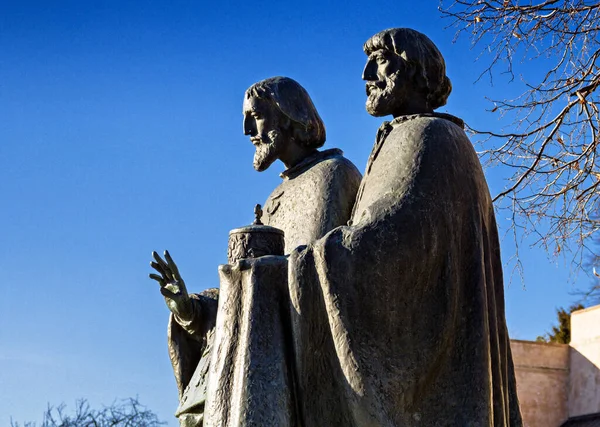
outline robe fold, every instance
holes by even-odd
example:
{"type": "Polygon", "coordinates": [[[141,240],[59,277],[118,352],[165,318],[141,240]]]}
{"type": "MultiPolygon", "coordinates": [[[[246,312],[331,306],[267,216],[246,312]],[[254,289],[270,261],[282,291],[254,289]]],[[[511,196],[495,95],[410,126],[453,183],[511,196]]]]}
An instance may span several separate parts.
{"type": "Polygon", "coordinates": [[[498,236],[493,206],[479,160],[458,119],[448,115],[434,113],[399,117],[381,127],[361,185],[350,225],[337,228],[315,242],[292,252],[289,258],[288,284],[292,308],[291,315],[299,416],[304,427],[401,426],[522,426],[505,317],[502,269],[498,236]]]}
{"type": "MultiPolygon", "coordinates": [[[[192,293],[194,314],[188,322],[171,315],[169,323],[168,347],[179,391],[180,403],[176,413],[182,427],[221,426],[268,426],[293,427],[298,420],[295,408],[294,387],[290,385],[294,376],[291,340],[291,329],[289,322],[289,297],[287,293],[287,263],[285,259],[273,258],[268,262],[261,257],[261,262],[251,262],[247,270],[240,272],[238,267],[220,266],[221,290],[211,289],[198,295],[192,293]],[[265,364],[280,367],[271,371],[265,368],[265,364]],[[285,289],[285,296],[281,297],[281,286],[285,289]]],[[[286,254],[300,244],[312,242],[339,225],[346,224],[350,217],[362,175],[338,148],[315,152],[298,164],[282,173],[283,182],[273,191],[265,204],[263,223],[284,230],[286,254]]]]}
{"type": "Polygon", "coordinates": [[[211,353],[203,424],[208,427],[263,427],[267,426],[296,427],[296,420],[291,349],[288,343],[289,320],[289,299],[287,293],[287,263],[285,257],[266,256],[255,259],[244,260],[233,265],[224,265],[219,268],[220,285],[219,308],[215,326],[214,346],[211,353]]]}

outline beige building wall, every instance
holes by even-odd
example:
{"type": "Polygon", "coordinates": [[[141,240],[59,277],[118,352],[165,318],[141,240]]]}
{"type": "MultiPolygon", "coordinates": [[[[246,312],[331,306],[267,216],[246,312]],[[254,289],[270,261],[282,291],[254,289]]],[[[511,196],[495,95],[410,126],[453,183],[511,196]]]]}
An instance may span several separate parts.
{"type": "Polygon", "coordinates": [[[572,313],[571,318],[570,369],[570,376],[568,402],[569,416],[572,417],[600,412],[600,305],[577,311],[572,313]]]}
{"type": "Polygon", "coordinates": [[[515,340],[511,340],[511,348],[516,375],[517,391],[525,427],[559,427],[568,417],[569,368],[570,350],[569,345],[559,344],[552,344],[515,340]]]}

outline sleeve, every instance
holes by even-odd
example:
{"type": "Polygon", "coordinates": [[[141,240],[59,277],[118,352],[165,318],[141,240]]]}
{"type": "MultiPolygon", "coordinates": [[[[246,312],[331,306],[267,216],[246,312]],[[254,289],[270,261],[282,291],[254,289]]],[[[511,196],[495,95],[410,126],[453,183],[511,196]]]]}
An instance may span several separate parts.
{"type": "Polygon", "coordinates": [[[180,396],[181,397],[197,366],[208,343],[209,332],[215,328],[218,300],[218,289],[210,289],[199,294],[191,294],[194,311],[194,315],[191,320],[187,322],[178,319],[171,313],[168,326],[168,350],[180,396]]]}

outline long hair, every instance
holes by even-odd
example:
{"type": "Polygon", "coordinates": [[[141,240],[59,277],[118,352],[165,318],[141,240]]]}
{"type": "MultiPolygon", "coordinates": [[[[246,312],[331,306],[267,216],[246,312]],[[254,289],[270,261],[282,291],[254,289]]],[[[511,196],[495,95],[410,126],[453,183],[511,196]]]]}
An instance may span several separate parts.
{"type": "Polygon", "coordinates": [[[435,109],[445,105],[452,89],[451,81],[446,75],[446,70],[444,58],[433,42],[425,35],[417,31],[406,28],[393,28],[379,32],[366,41],[363,47],[364,52],[368,55],[377,50],[381,49],[388,50],[397,54],[414,67],[426,83],[426,100],[431,108],[435,109]]]}
{"type": "Polygon", "coordinates": [[[272,77],[253,84],[245,93],[246,99],[253,97],[269,101],[275,105],[281,113],[287,117],[292,123],[294,131],[294,138],[301,144],[313,148],[318,148],[324,145],[326,137],[325,127],[308,93],[301,85],[291,78],[285,77],[272,77]]]}

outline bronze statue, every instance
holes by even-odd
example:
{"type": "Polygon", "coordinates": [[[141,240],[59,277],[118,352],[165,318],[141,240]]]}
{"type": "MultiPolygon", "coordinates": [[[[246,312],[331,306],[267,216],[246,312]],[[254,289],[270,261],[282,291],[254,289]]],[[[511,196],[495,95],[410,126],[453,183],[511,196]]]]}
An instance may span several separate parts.
{"type": "MultiPolygon", "coordinates": [[[[244,132],[255,146],[254,166],[257,171],[264,171],[276,160],[282,161],[287,169],[281,174],[283,181],[268,198],[263,213],[260,207],[256,207],[257,220],[267,226],[274,226],[284,231],[286,253],[302,244],[307,244],[321,237],[328,231],[347,222],[350,216],[361,176],[353,164],[343,157],[341,150],[335,149],[319,151],[326,138],[325,127],[310,97],[304,88],[292,79],[284,77],[274,77],[254,84],[246,92],[243,106],[244,132]]],[[[213,408],[212,414],[206,414],[207,401],[211,392],[208,378],[212,360],[218,359],[221,354],[213,355],[216,322],[227,325],[243,323],[235,313],[247,310],[239,305],[227,312],[219,304],[237,304],[235,295],[239,286],[227,291],[227,301],[222,301],[224,283],[221,277],[221,291],[210,289],[198,295],[188,295],[185,285],[170,255],[165,251],[165,261],[154,252],[152,266],[159,273],[149,276],[160,283],[162,293],[172,313],[169,324],[169,350],[180,394],[180,406],[176,414],[182,426],[218,425],[216,411],[223,408],[213,408]]],[[[278,301],[269,299],[279,296],[275,291],[263,296],[262,292],[253,299],[253,306],[264,307],[253,321],[271,332],[282,326],[279,317],[278,301]],[[275,317],[262,323],[260,318],[266,319],[270,313],[275,317]]],[[[225,374],[213,373],[213,387],[218,389],[212,394],[227,393],[219,382],[225,374]]],[[[221,336],[217,334],[218,343],[234,341],[233,346],[237,346],[237,336],[221,336]]],[[[249,346],[244,350],[258,358],[263,350],[248,344],[239,344],[249,346]]],[[[232,399],[213,399],[215,407],[222,403],[229,412],[232,399]]],[[[286,266],[277,273],[282,275],[281,284],[285,286],[286,266]]],[[[291,375],[291,367],[283,367],[284,376],[291,375]]],[[[291,405],[294,398],[290,395],[285,404],[291,405]]],[[[214,362],[212,368],[216,370],[219,362],[214,362]]],[[[271,279],[277,275],[271,271],[271,279]]],[[[236,369],[232,361],[230,368],[236,369]]]]}
{"type": "Polygon", "coordinates": [[[363,46],[368,58],[363,74],[367,92],[367,111],[374,116],[394,116],[380,126],[348,223],[344,226],[349,206],[343,183],[355,182],[348,163],[337,154],[316,154],[321,129],[314,115],[296,109],[298,99],[309,109],[304,91],[277,80],[248,91],[244,102],[245,130],[257,147],[254,166],[261,171],[279,157],[288,167],[283,182],[267,201],[265,223],[285,229],[287,257],[270,255],[244,259],[219,267],[221,285],[218,303],[215,295],[187,297],[183,282],[167,253],[165,262],[155,255],[158,281],[173,313],[170,334],[173,365],[180,384],[197,391],[182,392],[181,425],[313,427],[422,426],[522,426],[505,317],[502,269],[494,210],[481,166],[459,118],[434,111],[445,104],[451,90],[442,55],[432,41],[417,31],[399,27],[375,34],[363,46]],[[340,191],[301,178],[321,169],[325,179],[340,172],[340,191]],[[305,218],[307,192],[326,201],[305,218]],[[298,193],[291,187],[296,183],[303,190],[298,193]]]}
{"type": "Polygon", "coordinates": [[[522,426],[505,317],[502,266],[493,205],[477,155],[463,130],[461,119],[433,111],[445,104],[451,90],[442,55],[432,41],[417,31],[398,27],[375,34],[363,46],[368,58],[362,77],[366,82],[368,112],[375,116],[393,115],[393,121],[382,123],[366,167],[349,226],[340,226],[309,246],[292,251],[288,260],[297,399],[302,426],[522,426]]]}
{"type": "Polygon", "coordinates": [[[244,101],[244,131],[256,147],[254,166],[259,172],[265,169],[277,159],[281,160],[287,168],[281,175],[283,181],[271,194],[265,204],[264,223],[281,229],[285,232],[286,254],[300,245],[314,241],[337,226],[346,224],[350,216],[361,177],[355,166],[343,156],[340,149],[316,150],[325,143],[325,128],[307,92],[294,80],[284,77],[274,77],[254,84],[246,91],[244,101]]]}

